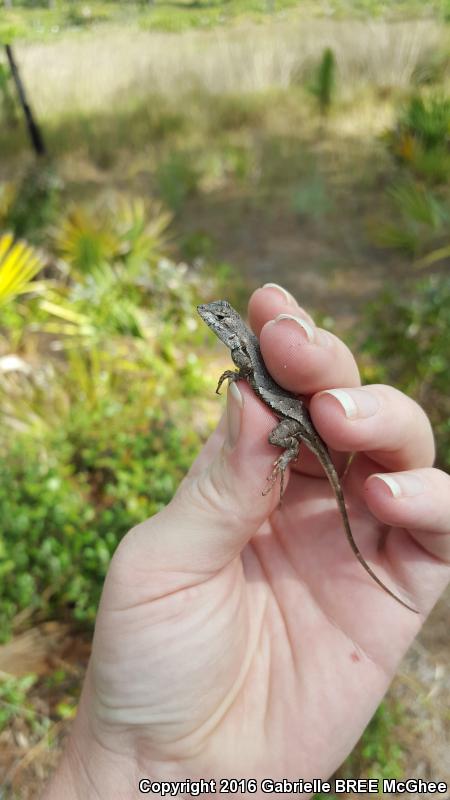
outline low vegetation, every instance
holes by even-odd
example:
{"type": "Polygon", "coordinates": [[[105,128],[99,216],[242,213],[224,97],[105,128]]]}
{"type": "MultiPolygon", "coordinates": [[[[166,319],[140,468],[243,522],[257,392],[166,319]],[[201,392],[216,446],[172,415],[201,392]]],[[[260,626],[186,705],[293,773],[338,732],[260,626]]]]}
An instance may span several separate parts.
{"type": "Polygon", "coordinates": [[[14,294],[27,290],[27,296],[3,307],[0,321],[4,350],[14,342],[15,355],[4,363],[0,403],[4,421],[0,488],[2,513],[2,549],[0,561],[3,588],[0,615],[0,636],[7,636],[15,619],[43,618],[70,610],[76,620],[92,621],[109,558],[125,531],[166,504],[196,452],[202,427],[191,419],[192,397],[201,397],[203,381],[194,348],[201,341],[194,316],[196,301],[208,291],[208,276],[166,257],[165,238],[169,215],[157,209],[149,210],[141,200],[127,202],[122,198],[114,209],[97,209],[96,215],[82,207],[73,208],[53,227],[45,262],[45,275],[27,284],[40,261],[20,244],[11,247],[10,236],[2,239],[7,248],[0,272],[6,285],[19,276],[14,294]]]}

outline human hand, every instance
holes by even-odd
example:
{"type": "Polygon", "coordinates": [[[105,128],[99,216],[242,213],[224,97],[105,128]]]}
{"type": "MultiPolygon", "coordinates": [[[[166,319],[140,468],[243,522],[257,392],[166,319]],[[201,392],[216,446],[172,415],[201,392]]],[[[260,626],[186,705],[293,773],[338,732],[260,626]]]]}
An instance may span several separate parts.
{"type": "Polygon", "coordinates": [[[259,337],[266,365],[276,381],[291,391],[311,396],[310,411],[316,428],[332,449],[336,466],[342,470],[349,450],[356,453],[344,478],[344,491],[354,534],[363,553],[381,579],[421,611],[418,617],[383,592],[364,571],[349,548],[329,482],[312,454],[302,448],[280,508],[277,488],[266,497],[261,494],[277,452],[266,440],[276,420],[242,380],[228,389],[228,418],[211,437],[168,507],[129,532],[121,543],[110,566],[98,615],[92,655],[74,731],[62,768],[45,797],[61,797],[61,786],[71,787],[67,797],[136,797],[139,778],[166,780],[238,778],[326,778],[339,766],[360,736],[386,690],[400,660],[450,577],[450,478],[432,467],[435,449],[428,419],[418,405],[391,386],[362,387],[353,355],[337,337],[314,326],[309,316],[278,288],[257,289],[249,303],[249,318],[259,337]],[[290,318],[269,322],[280,314],[298,317],[301,323],[290,318]]]}

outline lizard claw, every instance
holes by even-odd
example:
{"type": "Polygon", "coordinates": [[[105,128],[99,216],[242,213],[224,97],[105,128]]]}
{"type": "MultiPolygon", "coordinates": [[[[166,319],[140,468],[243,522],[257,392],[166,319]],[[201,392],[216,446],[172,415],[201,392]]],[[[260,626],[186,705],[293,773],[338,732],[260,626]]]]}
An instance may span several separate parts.
{"type": "Polygon", "coordinates": [[[280,483],[280,506],[284,492],[284,474],[286,467],[281,466],[283,459],[281,455],[274,463],[272,471],[267,479],[268,484],[264,490],[263,489],[262,495],[265,496],[271,491],[276,481],[279,474],[281,478],[280,483]]]}
{"type": "Polygon", "coordinates": [[[226,370],[220,377],[217,386],[216,390],[216,394],[220,394],[220,389],[224,381],[227,380],[230,382],[240,379],[240,372],[231,370],[226,370]]]}

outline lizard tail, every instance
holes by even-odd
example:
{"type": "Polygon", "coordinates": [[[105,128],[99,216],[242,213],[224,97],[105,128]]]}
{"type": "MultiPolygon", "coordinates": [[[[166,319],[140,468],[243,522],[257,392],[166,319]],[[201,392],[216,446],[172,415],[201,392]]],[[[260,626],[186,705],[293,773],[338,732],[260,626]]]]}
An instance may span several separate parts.
{"type": "MultiPolygon", "coordinates": [[[[345,499],[338,475],[327,449],[324,446],[316,448],[320,451],[317,455],[322,466],[326,473],[335,495],[341,514],[347,539],[354,554],[361,565],[376,583],[388,594],[403,606],[414,613],[419,614],[418,610],[407,603],[385,585],[365,560],[360,551],[354,539],[351,529],[346,507],[345,499]]],[[[314,442],[316,447],[318,443],[314,442]]]]}

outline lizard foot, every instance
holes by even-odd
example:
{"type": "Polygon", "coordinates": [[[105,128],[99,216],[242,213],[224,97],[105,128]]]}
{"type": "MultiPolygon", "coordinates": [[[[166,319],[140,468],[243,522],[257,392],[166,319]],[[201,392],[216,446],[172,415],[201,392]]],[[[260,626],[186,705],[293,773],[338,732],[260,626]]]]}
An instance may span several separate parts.
{"type": "Polygon", "coordinates": [[[274,463],[273,468],[267,479],[268,484],[262,493],[263,497],[270,493],[277,479],[278,475],[280,475],[280,505],[284,491],[284,474],[288,465],[289,461],[286,461],[286,455],[284,452],[274,463]]]}
{"type": "Polygon", "coordinates": [[[229,382],[238,380],[241,376],[239,371],[227,370],[220,376],[217,386],[216,390],[216,394],[220,394],[220,389],[223,383],[227,378],[229,382]]]}
{"type": "Polygon", "coordinates": [[[269,435],[269,443],[279,446],[283,446],[286,448],[282,454],[274,462],[272,471],[268,477],[268,485],[262,493],[264,497],[270,492],[279,474],[280,476],[280,505],[284,492],[284,478],[285,472],[290,463],[296,460],[299,452],[300,442],[295,436],[286,436],[283,438],[278,435],[283,431],[284,422],[283,420],[275,430],[269,435]]]}

